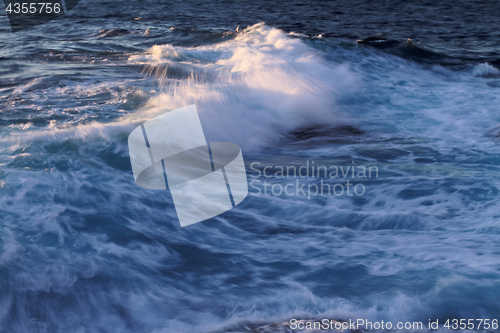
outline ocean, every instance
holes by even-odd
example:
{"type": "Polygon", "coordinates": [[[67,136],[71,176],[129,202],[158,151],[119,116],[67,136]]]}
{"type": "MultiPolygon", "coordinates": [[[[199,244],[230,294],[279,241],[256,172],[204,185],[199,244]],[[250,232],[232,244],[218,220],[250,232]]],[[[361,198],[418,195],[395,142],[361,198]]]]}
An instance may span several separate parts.
{"type": "Polygon", "coordinates": [[[451,332],[446,322],[474,320],[470,332],[498,332],[500,305],[500,138],[500,3],[496,1],[298,1],[110,1],[82,0],[65,16],[28,30],[12,33],[4,6],[0,5],[0,332],[29,332],[302,332],[291,327],[292,320],[359,320],[398,323],[423,323],[422,328],[361,329],[357,332],[430,332],[428,322],[439,322],[438,332],[451,332]],[[208,141],[229,141],[241,146],[249,184],[249,196],[235,208],[209,220],[181,228],[169,190],[145,190],[134,184],[127,141],[131,131],[153,117],[195,103],[208,141]],[[480,319],[489,320],[489,327],[478,325],[480,319]]]}

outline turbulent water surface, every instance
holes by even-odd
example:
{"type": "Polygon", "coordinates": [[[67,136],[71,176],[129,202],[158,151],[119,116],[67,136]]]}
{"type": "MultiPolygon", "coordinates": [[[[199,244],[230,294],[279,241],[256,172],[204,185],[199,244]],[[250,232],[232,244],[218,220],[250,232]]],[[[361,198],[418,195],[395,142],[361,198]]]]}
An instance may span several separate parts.
{"type": "Polygon", "coordinates": [[[403,1],[283,2],[186,1],[174,2],[82,0],[68,15],[30,30],[12,34],[2,5],[0,24],[0,332],[241,332],[294,318],[368,319],[374,321],[414,321],[497,318],[500,312],[499,143],[497,138],[500,119],[500,26],[498,1],[408,2],[403,1]],[[169,191],[150,191],[135,186],[128,155],[127,136],[135,127],[158,114],[195,103],[208,141],[230,141],[242,146],[250,187],[249,197],[234,209],[212,219],[181,229],[169,191]],[[287,185],[345,184],[346,180],[363,184],[363,195],[286,195],[277,191],[287,185]],[[275,175],[280,166],[309,166],[309,178],[275,175]],[[313,164],[357,172],[330,178],[313,171],[313,164]],[[357,171],[374,166],[372,175],[360,179],[357,171]]]}

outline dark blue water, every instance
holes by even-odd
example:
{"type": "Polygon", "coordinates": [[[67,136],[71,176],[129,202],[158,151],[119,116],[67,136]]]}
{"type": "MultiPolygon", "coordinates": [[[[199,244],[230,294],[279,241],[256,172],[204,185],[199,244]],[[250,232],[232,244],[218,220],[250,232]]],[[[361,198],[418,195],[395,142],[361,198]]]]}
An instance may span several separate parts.
{"type": "Polygon", "coordinates": [[[82,0],[69,14],[30,30],[12,34],[3,6],[0,6],[0,322],[0,332],[248,332],[253,328],[294,318],[368,319],[374,321],[414,321],[499,318],[500,280],[499,176],[500,30],[498,1],[446,1],[441,3],[400,1],[266,2],[199,1],[173,2],[134,1],[122,2],[82,0]],[[181,229],[169,192],[144,190],[135,185],[128,154],[127,137],[141,123],[167,111],[196,103],[208,141],[231,141],[241,146],[251,186],[249,196],[236,208],[210,220],[181,229]],[[364,195],[275,195],[271,190],[291,184],[320,184],[321,176],[300,177],[275,175],[280,166],[311,166],[377,168],[376,176],[323,178],[331,186],[349,181],[364,184],[364,195]],[[269,178],[261,175],[267,165],[269,178]]]}

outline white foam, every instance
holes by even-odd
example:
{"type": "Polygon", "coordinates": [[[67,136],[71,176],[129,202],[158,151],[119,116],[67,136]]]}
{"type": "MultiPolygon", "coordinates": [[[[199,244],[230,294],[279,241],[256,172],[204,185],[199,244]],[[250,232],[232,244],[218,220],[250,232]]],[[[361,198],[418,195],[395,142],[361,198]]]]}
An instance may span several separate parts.
{"type": "Polygon", "coordinates": [[[489,77],[499,77],[500,75],[500,70],[493,66],[488,63],[484,63],[474,66],[473,71],[473,75],[475,76],[488,78],[489,77]]]}
{"type": "Polygon", "coordinates": [[[165,111],[179,108],[186,105],[196,104],[209,141],[232,141],[247,149],[259,148],[278,139],[295,128],[318,124],[331,125],[344,123],[348,117],[336,106],[335,101],[339,96],[354,91],[358,85],[358,78],[347,66],[328,63],[321,59],[318,52],[298,39],[290,38],[280,30],[257,24],[242,31],[235,39],[214,45],[189,48],[161,45],[154,46],[147,53],[130,57],[130,62],[152,66],[151,72],[162,66],[174,66],[193,71],[192,78],[162,81],[161,93],[151,98],[145,107],[132,117],[150,118],[165,111]],[[197,77],[196,72],[204,73],[203,77],[197,77]]]}

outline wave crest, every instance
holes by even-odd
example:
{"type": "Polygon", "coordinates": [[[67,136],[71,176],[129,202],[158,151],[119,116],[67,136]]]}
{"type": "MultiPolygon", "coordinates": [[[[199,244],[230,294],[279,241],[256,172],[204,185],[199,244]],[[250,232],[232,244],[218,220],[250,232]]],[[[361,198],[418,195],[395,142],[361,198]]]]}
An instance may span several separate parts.
{"type": "Polygon", "coordinates": [[[324,61],[315,49],[298,39],[289,37],[282,31],[260,23],[245,29],[230,40],[215,45],[186,48],[169,45],[156,45],[146,53],[130,57],[130,62],[143,66],[146,72],[157,77],[160,92],[151,98],[143,109],[133,117],[149,118],[160,113],[192,104],[197,105],[209,141],[230,140],[247,149],[259,148],[300,127],[316,125],[337,125],[347,123],[347,118],[335,104],[337,98],[356,89],[359,80],[347,65],[340,65],[324,61]]]}

